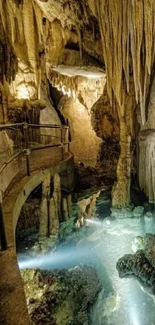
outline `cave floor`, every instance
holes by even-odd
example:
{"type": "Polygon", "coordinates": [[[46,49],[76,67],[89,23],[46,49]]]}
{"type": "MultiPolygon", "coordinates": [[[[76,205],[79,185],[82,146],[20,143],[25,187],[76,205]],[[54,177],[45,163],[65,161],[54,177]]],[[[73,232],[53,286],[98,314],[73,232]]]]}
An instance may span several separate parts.
{"type": "Polygon", "coordinates": [[[142,236],[146,233],[151,233],[155,234],[155,222],[154,218],[150,221],[145,222],[143,218],[121,219],[110,220],[109,218],[102,221],[100,220],[89,223],[88,232],[81,228],[81,239],[74,245],[67,242],[65,246],[60,246],[57,250],[41,257],[26,261],[26,267],[38,267],[44,269],[53,269],[57,268],[61,269],[74,267],[78,265],[89,265],[94,266],[97,271],[103,288],[90,311],[90,325],[155,325],[155,296],[152,295],[151,289],[143,287],[136,278],[132,277],[124,278],[119,278],[116,268],[116,261],[125,254],[133,254],[132,247],[132,242],[136,236],[142,236]]]}

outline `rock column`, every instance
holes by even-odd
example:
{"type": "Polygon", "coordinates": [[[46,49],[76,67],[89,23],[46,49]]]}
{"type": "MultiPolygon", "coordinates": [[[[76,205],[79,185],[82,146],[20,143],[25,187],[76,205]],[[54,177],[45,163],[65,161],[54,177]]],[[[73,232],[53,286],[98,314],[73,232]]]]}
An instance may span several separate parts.
{"type": "Polygon", "coordinates": [[[62,200],[62,205],[63,217],[63,221],[67,221],[69,217],[68,210],[67,200],[68,199],[64,198],[62,200]]]}
{"type": "Polygon", "coordinates": [[[70,193],[67,197],[67,200],[68,212],[69,217],[71,217],[72,211],[72,196],[70,193]]]}
{"type": "Polygon", "coordinates": [[[118,178],[117,184],[113,187],[112,198],[112,205],[115,207],[119,207],[117,208],[128,206],[130,202],[130,193],[131,173],[131,152],[130,147],[131,141],[131,137],[128,133],[128,128],[126,123],[124,119],[120,119],[120,143],[121,151],[118,163],[117,170],[117,180],[118,178]]]}
{"type": "Polygon", "coordinates": [[[62,209],[63,221],[67,221],[71,216],[72,212],[72,197],[70,193],[67,197],[62,198],[62,209]]]}
{"type": "Polygon", "coordinates": [[[54,183],[54,189],[53,196],[50,200],[49,211],[49,231],[50,235],[55,236],[59,235],[58,234],[59,226],[59,220],[61,220],[61,182],[60,177],[58,173],[55,173],[53,181],[54,183]]]}
{"type": "Polygon", "coordinates": [[[40,211],[40,225],[39,232],[41,237],[47,236],[48,234],[48,199],[50,196],[50,173],[48,173],[45,177],[43,182],[42,185],[42,197],[40,211]]]}
{"type": "Polygon", "coordinates": [[[118,113],[120,125],[120,155],[117,167],[117,183],[114,185],[112,193],[112,206],[118,208],[127,207],[130,203],[130,195],[131,173],[132,157],[133,155],[131,143],[135,136],[134,127],[133,120],[134,122],[134,115],[136,107],[135,91],[134,86],[133,80],[131,77],[129,88],[129,93],[126,88],[122,87],[122,104],[120,105],[116,102],[118,113]]]}

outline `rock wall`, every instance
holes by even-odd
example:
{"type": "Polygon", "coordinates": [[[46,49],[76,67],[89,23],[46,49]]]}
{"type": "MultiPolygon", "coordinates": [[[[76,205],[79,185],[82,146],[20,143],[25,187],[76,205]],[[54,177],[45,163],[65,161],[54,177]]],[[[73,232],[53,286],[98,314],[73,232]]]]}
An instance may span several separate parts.
{"type": "Polygon", "coordinates": [[[91,125],[91,121],[90,116],[85,106],[81,104],[78,100],[74,100],[71,98],[63,97],[60,102],[59,106],[64,116],[68,119],[70,127],[71,139],[70,147],[71,153],[72,151],[77,162],[81,161],[86,165],[90,165],[94,166],[96,165],[99,147],[101,140],[97,136],[91,125]]]}
{"type": "Polygon", "coordinates": [[[146,113],[146,120],[144,124],[142,124],[141,115],[140,116],[140,111],[137,111],[137,115],[138,121],[140,125],[140,130],[142,130],[155,129],[155,97],[155,79],[154,77],[150,91],[149,101],[146,113]]]}
{"type": "Polygon", "coordinates": [[[143,189],[148,197],[149,201],[154,203],[155,201],[155,188],[154,184],[155,162],[155,109],[155,78],[154,78],[150,92],[150,97],[148,106],[147,119],[144,125],[142,123],[141,118],[139,113],[138,116],[138,120],[140,125],[139,144],[139,182],[141,189],[143,189]]]}
{"type": "Polygon", "coordinates": [[[79,71],[77,67],[66,67],[62,66],[55,69],[49,69],[48,76],[50,83],[60,91],[62,95],[59,99],[57,104],[61,113],[69,124],[70,128],[70,149],[73,153],[75,157],[75,161],[81,161],[87,165],[95,166],[97,162],[97,158],[101,141],[98,136],[93,129],[91,122],[91,109],[93,105],[100,96],[102,92],[103,88],[105,84],[105,76],[103,71],[97,70],[92,71],[89,69],[84,68],[79,69],[79,71]],[[76,75],[77,73],[82,74],[80,75],[76,75]]]}
{"type": "Polygon", "coordinates": [[[91,121],[93,128],[96,133],[96,135],[102,139],[102,143],[100,145],[100,149],[98,155],[98,166],[101,167],[105,175],[109,177],[116,177],[116,171],[120,150],[119,142],[120,138],[120,130],[118,113],[116,108],[111,106],[107,92],[106,85],[103,92],[101,96],[93,106],[91,112],[91,121]]]}
{"type": "Polygon", "coordinates": [[[155,177],[154,178],[155,170],[155,131],[151,130],[147,130],[140,132],[139,139],[139,182],[141,189],[143,189],[148,197],[149,201],[149,202],[154,203],[155,201],[155,185],[154,181],[155,177]]]}

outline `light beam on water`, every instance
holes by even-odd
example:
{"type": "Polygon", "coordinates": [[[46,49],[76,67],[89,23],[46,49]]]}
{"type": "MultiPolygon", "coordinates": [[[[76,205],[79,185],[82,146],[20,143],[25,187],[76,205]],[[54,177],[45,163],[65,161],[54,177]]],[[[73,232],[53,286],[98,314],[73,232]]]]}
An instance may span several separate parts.
{"type": "Polygon", "coordinates": [[[44,255],[40,255],[35,257],[31,257],[27,254],[24,254],[20,257],[18,259],[19,268],[21,269],[28,268],[35,268],[37,267],[43,269],[65,268],[71,267],[81,263],[87,262],[86,257],[88,258],[90,254],[90,244],[86,244],[82,246],[84,247],[76,247],[67,245],[66,247],[62,247],[57,251],[52,251],[44,255]]]}
{"type": "Polygon", "coordinates": [[[100,227],[104,224],[101,222],[97,219],[86,219],[86,223],[92,225],[90,224],[100,227]]]}

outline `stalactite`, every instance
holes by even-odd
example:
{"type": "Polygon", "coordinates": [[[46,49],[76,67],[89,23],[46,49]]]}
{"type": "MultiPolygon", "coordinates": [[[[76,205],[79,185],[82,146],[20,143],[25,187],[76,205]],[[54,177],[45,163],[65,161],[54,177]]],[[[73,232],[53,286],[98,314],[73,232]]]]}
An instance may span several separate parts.
{"type": "Polygon", "coordinates": [[[37,42],[36,35],[35,25],[34,18],[34,10],[32,5],[32,1],[26,0],[24,0],[23,7],[23,20],[24,28],[25,40],[27,48],[27,53],[29,61],[34,70],[35,71],[36,71],[37,59],[37,47],[36,40],[37,42]]]}
{"type": "Polygon", "coordinates": [[[38,99],[40,96],[41,74],[41,69],[37,67],[41,66],[41,59],[38,54],[39,50],[39,46],[43,46],[44,42],[42,21],[43,13],[34,1],[25,0],[23,1],[7,0],[5,1],[0,1],[0,32],[1,40],[0,57],[2,51],[2,59],[4,62],[2,66],[5,64],[5,69],[1,69],[1,75],[5,76],[6,80],[10,83],[15,76],[17,70],[17,66],[16,61],[14,65],[15,58],[18,54],[18,59],[26,62],[31,68],[33,72],[34,76],[34,80],[38,90],[38,99]],[[3,42],[4,39],[4,45],[2,48],[3,42]]]}
{"type": "Polygon", "coordinates": [[[89,19],[87,11],[86,3],[82,1],[81,3],[83,10],[86,23],[89,23],[89,19]]]}
{"type": "Polygon", "coordinates": [[[33,6],[35,17],[36,22],[37,26],[38,36],[39,43],[43,43],[41,42],[44,40],[43,33],[44,35],[43,30],[43,26],[42,21],[43,17],[43,13],[35,2],[33,2],[33,6]]]}
{"type": "Polygon", "coordinates": [[[123,0],[114,1],[116,0],[97,0],[96,4],[103,46],[103,55],[107,72],[107,86],[109,95],[112,101],[112,93],[113,91],[120,107],[122,109],[121,114],[123,117],[124,111],[124,104],[122,96],[122,88],[127,88],[129,92],[129,69],[132,68],[134,79],[135,93],[137,102],[140,101],[142,122],[145,123],[145,110],[146,92],[147,84],[153,63],[154,57],[155,29],[155,4],[154,0],[141,1],[137,0],[133,1],[123,0]],[[132,67],[129,58],[131,53],[132,60],[132,67]]]}

